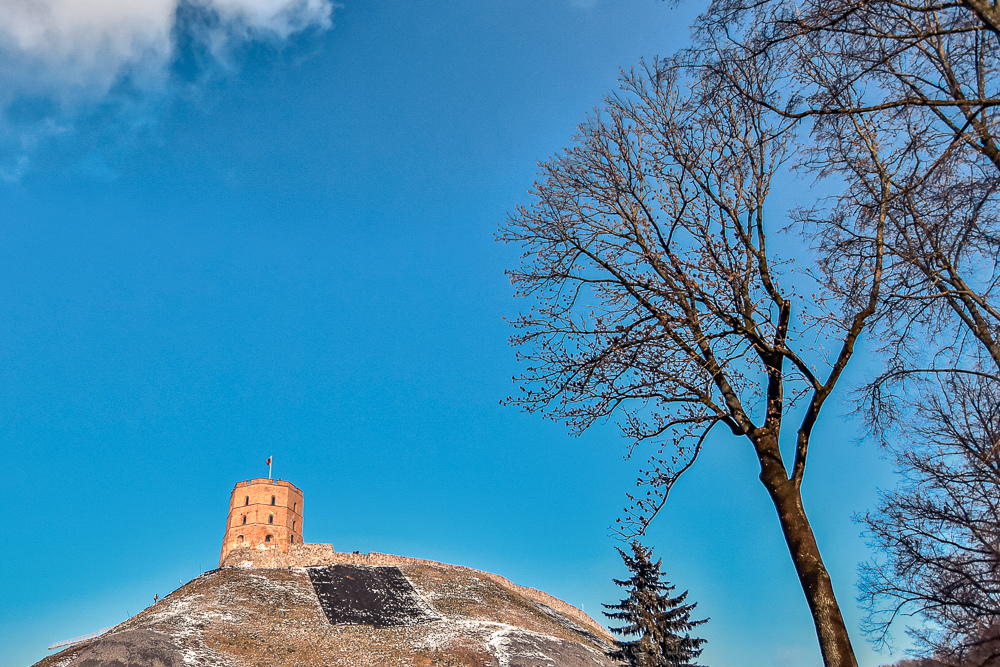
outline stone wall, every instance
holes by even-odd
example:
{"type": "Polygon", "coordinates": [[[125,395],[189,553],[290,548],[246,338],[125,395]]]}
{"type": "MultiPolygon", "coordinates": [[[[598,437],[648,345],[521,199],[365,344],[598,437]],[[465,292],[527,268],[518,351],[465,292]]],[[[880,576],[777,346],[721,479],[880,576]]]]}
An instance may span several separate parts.
{"type": "Polygon", "coordinates": [[[234,548],[223,560],[220,567],[230,567],[272,569],[285,569],[291,567],[304,567],[329,564],[343,561],[334,561],[335,557],[343,554],[336,554],[331,544],[296,544],[288,546],[288,553],[284,553],[278,550],[257,548],[234,548]]]}
{"type": "Polygon", "coordinates": [[[520,586],[499,575],[466,567],[447,564],[429,560],[371,552],[367,553],[337,553],[330,544],[295,544],[289,546],[288,553],[278,551],[247,548],[233,549],[223,561],[220,567],[279,569],[342,564],[376,566],[425,565],[465,570],[482,579],[489,580],[534,602],[543,604],[594,631],[608,642],[613,641],[613,637],[591,617],[581,610],[540,590],[520,586]]]}

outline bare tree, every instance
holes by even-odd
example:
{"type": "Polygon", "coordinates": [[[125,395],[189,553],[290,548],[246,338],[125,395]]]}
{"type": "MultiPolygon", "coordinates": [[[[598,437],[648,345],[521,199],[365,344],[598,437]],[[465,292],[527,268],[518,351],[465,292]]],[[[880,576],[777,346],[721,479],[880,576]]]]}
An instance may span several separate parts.
{"type": "MultiPolygon", "coordinates": [[[[857,665],[849,637],[800,494],[816,420],[837,385],[878,302],[882,265],[881,249],[858,257],[853,277],[858,302],[836,313],[826,310],[822,296],[805,299],[794,287],[810,281],[767,247],[768,234],[783,224],[771,221],[766,201],[773,177],[789,155],[789,121],[754,100],[777,103],[772,74],[749,59],[723,54],[718,67],[694,67],[680,61],[658,62],[625,75],[621,91],[581,128],[575,144],[543,165],[541,179],[533,189],[534,203],[513,214],[501,238],[525,248],[522,265],[510,274],[520,296],[534,299],[534,307],[515,322],[520,332],[514,339],[528,365],[520,395],[510,401],[532,411],[541,410],[581,431],[612,415],[619,415],[623,431],[637,446],[650,443],[656,452],[640,480],[642,488],[620,524],[623,535],[640,534],[661,508],[678,477],[694,464],[710,433],[720,425],[752,447],[760,464],[760,479],[773,502],[790,554],[811,611],[825,663],[832,667],[857,665]],[[780,446],[784,431],[794,442],[788,462],[780,446]],[[738,88],[723,64],[741,64],[738,88]],[[791,423],[790,408],[802,406],[791,423]]],[[[864,217],[877,229],[886,223],[885,186],[845,215],[864,217]]],[[[868,148],[868,163],[879,163],[877,144],[868,148]]]]}
{"type": "Polygon", "coordinates": [[[900,424],[900,416],[915,404],[907,398],[939,387],[938,378],[958,374],[1000,378],[1000,314],[996,304],[1000,282],[1000,232],[997,228],[997,191],[1000,186],[1000,172],[985,173],[958,154],[926,172],[921,154],[927,147],[914,140],[899,141],[899,127],[912,121],[908,109],[889,116],[840,117],[825,119],[812,134],[817,142],[801,151],[804,165],[823,175],[836,175],[845,186],[841,193],[819,206],[797,212],[820,252],[827,285],[844,303],[853,304],[866,295],[851,281],[856,263],[878,252],[883,253],[883,285],[872,328],[885,364],[861,391],[867,422],[878,436],[900,424]],[[886,212],[884,225],[873,224],[871,217],[844,215],[881,188],[886,212]],[[873,160],[858,159],[857,153],[867,153],[871,135],[878,136],[879,156],[873,160]]]}
{"type": "Polygon", "coordinates": [[[907,480],[898,492],[884,496],[879,512],[866,516],[876,545],[885,550],[885,561],[866,570],[863,599],[871,612],[869,628],[881,639],[901,608],[920,615],[929,626],[917,631],[927,650],[942,659],[990,661],[996,621],[991,607],[954,582],[957,575],[973,580],[997,568],[997,558],[985,547],[965,570],[971,544],[955,536],[971,529],[963,518],[981,517],[978,535],[995,519],[977,507],[986,477],[972,475],[965,440],[948,440],[938,429],[973,423],[993,413],[991,388],[1000,380],[1000,309],[998,303],[1000,148],[996,108],[1000,103],[1000,6],[993,0],[715,0],[696,25],[697,46],[687,57],[698,62],[730,43],[748,64],[720,63],[717,73],[749,100],[798,123],[800,132],[810,137],[797,148],[797,165],[842,186],[841,193],[796,214],[821,256],[821,281],[848,309],[856,309],[868,296],[867,285],[854,282],[855,267],[880,256],[883,270],[880,298],[868,322],[885,364],[859,392],[868,427],[896,452],[907,480]],[[781,104],[743,83],[743,71],[766,63],[782,92],[781,104]],[[864,200],[884,211],[883,216],[853,214],[864,200]],[[947,496],[953,516],[942,516],[934,504],[947,496]]]}
{"type": "Polygon", "coordinates": [[[897,455],[906,480],[895,492],[883,495],[878,511],[863,516],[873,546],[885,555],[862,566],[861,599],[872,611],[869,629],[884,643],[889,626],[901,615],[919,615],[924,622],[909,631],[926,653],[947,664],[993,665],[1000,661],[1000,449],[1000,385],[988,378],[964,375],[944,376],[941,388],[916,400],[918,420],[913,437],[922,444],[902,448],[897,455]]]}
{"type": "MultiPolygon", "coordinates": [[[[834,176],[846,185],[831,206],[803,212],[803,219],[816,224],[831,288],[842,286],[860,256],[870,252],[876,236],[866,217],[840,216],[839,206],[855,207],[858,193],[885,186],[881,175],[857,167],[843,147],[858,142],[857,126],[877,135],[881,161],[894,167],[885,198],[890,204],[881,247],[885,250],[884,283],[876,321],[887,365],[867,387],[867,416],[876,433],[896,422],[902,398],[913,384],[942,373],[986,373],[995,377],[1000,366],[1000,314],[996,302],[1000,240],[997,193],[1000,183],[1000,152],[995,111],[1000,102],[1000,8],[988,0],[849,0],[785,2],[776,0],[716,0],[698,22],[700,50],[715,51],[720,42],[739,41],[751,58],[767,60],[785,93],[781,107],[743,86],[737,68],[722,67],[747,97],[801,123],[813,141],[800,152],[802,165],[821,176],[834,176]]],[[[838,295],[849,301],[857,298],[847,290],[838,295]]]]}
{"type": "Polygon", "coordinates": [[[885,556],[864,569],[862,600],[869,609],[868,628],[880,642],[899,614],[916,614],[926,624],[913,630],[927,654],[953,665],[995,663],[998,627],[993,592],[1000,563],[996,553],[997,517],[986,497],[997,491],[989,462],[996,445],[996,387],[1000,381],[1000,309],[997,302],[1000,248],[1000,155],[996,109],[1000,100],[1000,10],[994,1],[854,0],[787,2],[717,0],[699,23],[701,48],[712,51],[720,41],[736,41],[777,69],[787,104],[778,106],[732,79],[745,96],[808,128],[811,141],[800,150],[800,164],[821,176],[834,176],[845,186],[841,194],[798,215],[815,232],[828,287],[848,304],[866,296],[849,281],[856,263],[878,250],[883,256],[883,281],[879,304],[871,321],[885,364],[861,390],[867,424],[895,451],[906,480],[898,491],[884,496],[878,512],[865,515],[874,543],[885,556]],[[881,174],[858,166],[845,147],[858,144],[858,123],[879,137],[879,161],[891,166],[884,225],[872,226],[869,217],[841,214],[857,205],[859,195],[888,184],[881,174]]]}

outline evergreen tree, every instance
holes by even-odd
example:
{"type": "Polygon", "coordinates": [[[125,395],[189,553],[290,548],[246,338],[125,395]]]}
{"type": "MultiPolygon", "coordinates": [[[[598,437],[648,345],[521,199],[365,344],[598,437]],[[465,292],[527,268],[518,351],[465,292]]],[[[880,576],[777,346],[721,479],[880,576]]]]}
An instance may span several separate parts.
{"type": "Polygon", "coordinates": [[[704,639],[692,638],[689,633],[691,629],[706,622],[708,619],[692,621],[690,616],[697,603],[684,604],[688,591],[673,598],[669,594],[676,588],[664,580],[660,570],[662,559],[652,563],[652,550],[634,540],[631,544],[632,556],[620,549],[618,550],[632,575],[628,580],[614,580],[616,584],[627,589],[629,595],[618,604],[602,606],[612,611],[603,613],[608,617],[626,623],[620,627],[611,627],[612,632],[624,639],[616,642],[617,650],[609,654],[612,658],[623,661],[633,667],[694,667],[693,661],[701,654],[704,639]],[[623,638],[636,638],[628,641],[623,638]]]}

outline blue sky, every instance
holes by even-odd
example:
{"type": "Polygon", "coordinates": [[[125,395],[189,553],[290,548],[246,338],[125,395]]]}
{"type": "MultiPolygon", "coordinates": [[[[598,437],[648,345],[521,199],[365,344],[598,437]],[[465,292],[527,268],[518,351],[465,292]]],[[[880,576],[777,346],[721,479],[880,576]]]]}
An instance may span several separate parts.
{"type": "MultiPolygon", "coordinates": [[[[173,0],[137,2],[146,14],[115,14],[131,3],[91,2],[92,14],[74,15],[67,0],[34,0],[0,7],[0,211],[0,440],[6,473],[7,537],[0,555],[0,665],[26,666],[43,657],[50,642],[109,627],[217,563],[230,490],[239,481],[267,473],[263,461],[273,454],[275,476],[291,480],[305,492],[304,538],[343,550],[379,551],[428,558],[489,570],[596,612],[621,595],[610,579],[623,574],[609,531],[641,462],[623,461],[626,444],[612,424],[570,438],[564,426],[500,405],[519,370],[504,319],[519,312],[503,269],[514,266],[519,252],[493,240],[506,212],[526,200],[538,162],[569,143],[577,123],[615,87],[618,69],[683,46],[699,4],[635,0],[454,0],[446,2],[347,0],[333,9],[323,0],[212,0],[176,13],[173,0]]],[[[821,665],[810,619],[749,447],[720,436],[681,484],[649,536],[669,576],[710,617],[703,663],[731,667],[821,665]]],[[[875,487],[892,485],[889,467],[872,449],[854,444],[851,424],[834,411],[824,417],[805,488],[806,502],[848,618],[856,631],[855,568],[868,555],[850,516],[875,504],[875,487]]],[[[854,633],[864,667],[890,662],[854,633]]]]}

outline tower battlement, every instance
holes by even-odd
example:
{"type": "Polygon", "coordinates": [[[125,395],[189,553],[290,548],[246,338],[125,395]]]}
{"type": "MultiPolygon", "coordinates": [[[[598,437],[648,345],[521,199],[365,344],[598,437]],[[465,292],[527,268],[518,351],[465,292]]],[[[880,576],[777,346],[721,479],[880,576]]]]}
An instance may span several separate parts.
{"type": "Polygon", "coordinates": [[[287,554],[291,544],[302,544],[303,492],[288,481],[257,478],[237,483],[231,495],[227,525],[220,558],[220,565],[231,550],[242,548],[273,549],[287,554]]]}

